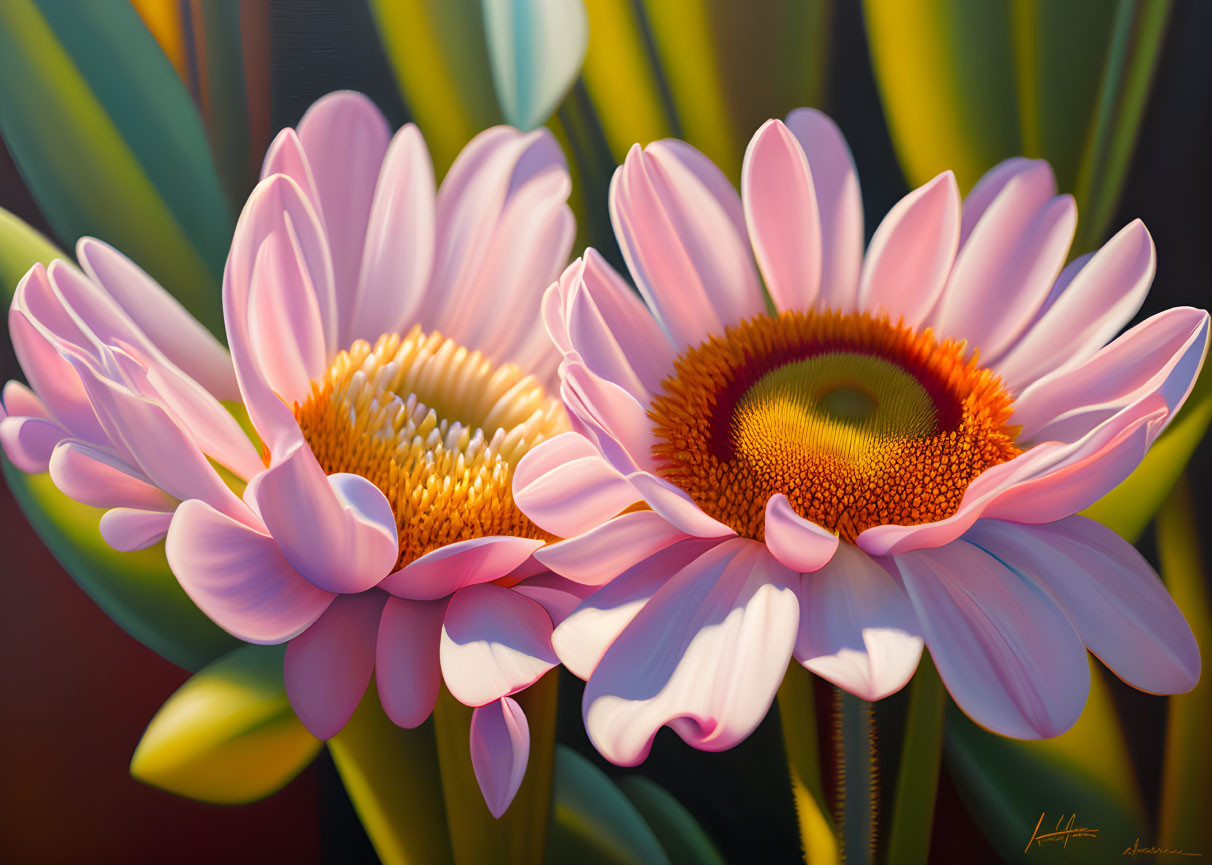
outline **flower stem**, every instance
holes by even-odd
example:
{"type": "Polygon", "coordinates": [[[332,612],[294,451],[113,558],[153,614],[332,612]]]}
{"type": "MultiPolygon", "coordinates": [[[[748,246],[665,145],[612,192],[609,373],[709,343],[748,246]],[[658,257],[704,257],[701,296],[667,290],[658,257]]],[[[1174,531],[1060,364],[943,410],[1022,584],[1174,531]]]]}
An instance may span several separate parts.
{"type": "Polygon", "coordinates": [[[530,735],[530,750],[525,777],[512,803],[500,819],[493,818],[486,805],[475,776],[470,754],[470,725],[473,710],[459,702],[443,687],[434,712],[438,756],[450,838],[456,865],[479,865],[484,862],[499,865],[530,865],[543,862],[552,808],[551,790],[554,764],[557,676],[550,672],[538,682],[514,696],[526,714],[530,735]]]}
{"type": "Polygon", "coordinates": [[[821,767],[812,674],[792,660],[778,694],[778,706],[794,804],[796,809],[804,861],[813,865],[837,865],[841,860],[835,827],[826,802],[821,777],[821,767]]]}
{"type": "Polygon", "coordinates": [[[433,725],[429,722],[413,730],[398,728],[382,711],[376,686],[372,682],[354,715],[344,729],[328,743],[334,762],[353,805],[379,857],[385,865],[441,865],[452,862],[451,848],[447,837],[440,778],[435,750],[433,725]]]}
{"type": "Polygon", "coordinates": [[[834,740],[837,765],[837,791],[836,804],[843,856],[848,865],[870,865],[875,857],[879,785],[875,741],[874,715],[871,704],[839,689],[834,690],[834,740]]]}
{"type": "Polygon", "coordinates": [[[929,849],[941,754],[945,702],[943,686],[928,654],[923,655],[912,685],[904,739],[898,771],[887,857],[887,861],[909,865],[926,865],[929,849]]]}

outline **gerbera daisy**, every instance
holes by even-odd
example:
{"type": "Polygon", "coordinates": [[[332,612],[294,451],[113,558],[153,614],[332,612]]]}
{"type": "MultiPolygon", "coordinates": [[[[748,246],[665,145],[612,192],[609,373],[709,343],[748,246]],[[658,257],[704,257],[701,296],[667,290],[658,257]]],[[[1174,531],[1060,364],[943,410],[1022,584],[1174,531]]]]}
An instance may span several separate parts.
{"type": "Polygon", "coordinates": [[[249,643],[288,643],[284,673],[290,701],[308,730],[327,739],[344,727],[374,674],[383,706],[397,724],[413,727],[430,715],[441,681],[461,702],[474,707],[471,753],[490,809],[499,816],[520,784],[528,750],[527,720],[511,696],[558,663],[550,644],[551,613],[575,600],[530,555],[550,537],[513,506],[510,486],[515,464],[532,445],[568,429],[563,408],[546,393],[559,358],[538,323],[541,294],[567,261],[574,231],[566,166],[551,133],[491,128],[467,145],[436,192],[430,158],[417,128],[408,124],[392,136],[383,116],[364,96],[339,92],[316,102],[297,127],[279,133],[238,223],[225,272],[222,301],[230,355],[143,273],[107,245],[87,238],[78,247],[83,273],[63,261],[31,271],[17,291],[12,313],[12,335],[33,390],[9,384],[1,432],[9,455],[25,471],[49,470],[64,493],[108,509],[101,531],[119,549],[145,546],[167,535],[167,559],[185,591],[218,624],[249,643]],[[236,402],[260,442],[256,446],[220,401],[236,402]]]}
{"type": "Polygon", "coordinates": [[[1191,632],[1153,570],[1127,542],[1077,513],[1127,477],[1186,398],[1204,358],[1209,316],[1189,307],[1156,315],[1109,342],[1141,306],[1154,272],[1154,246],[1140,221],[1128,225],[1097,252],[1066,263],[1077,217],[1072,197],[1059,195],[1045,162],[1014,158],[992,169],[962,202],[953,176],[946,172],[895,204],[864,253],[859,184],[845,140],[828,117],[806,108],[762,126],[748,146],[739,196],[714,164],[680,140],[633,148],[614,176],[609,199],[615,231],[643,304],[593,249],[571,265],[544,298],[546,326],[563,353],[561,393],[575,429],[531,450],[515,474],[515,499],[536,524],[568,539],[536,553],[541,562],[573,580],[600,586],[554,632],[560,660],[587,681],[583,705],[588,734],[606,757],[625,766],[642,761],[662,724],[699,749],[724,750],[747,736],[766,713],[791,656],[813,672],[868,701],[894,693],[912,676],[925,643],[954,699],[978,724],[1024,739],[1057,735],[1077,719],[1088,692],[1087,647],[1127,683],[1158,694],[1188,691],[1199,677],[1199,654],[1191,632]]]}

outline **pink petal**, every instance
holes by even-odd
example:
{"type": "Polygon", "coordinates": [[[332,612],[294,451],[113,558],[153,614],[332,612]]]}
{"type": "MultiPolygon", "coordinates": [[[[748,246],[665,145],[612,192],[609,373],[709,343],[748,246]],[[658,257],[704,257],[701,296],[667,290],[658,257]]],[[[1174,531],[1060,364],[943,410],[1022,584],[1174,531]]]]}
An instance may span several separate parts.
{"type": "Polygon", "coordinates": [[[960,220],[960,200],[954,176],[949,170],[906,196],[891,209],[872,237],[864,264],[859,291],[859,306],[866,311],[886,313],[894,323],[901,318],[910,326],[917,326],[936,304],[951,270],[957,252],[960,220]]]}
{"type": "Polygon", "coordinates": [[[1171,415],[1179,409],[1193,385],[1207,350],[1208,313],[1193,308],[1175,308],[1155,315],[1123,334],[1081,365],[1046,375],[1024,390],[1015,402],[1013,420],[1022,425],[1021,439],[1029,441],[1069,440],[1088,433],[1094,426],[1124,406],[1158,392],[1163,397],[1171,415]]]}
{"type": "Polygon", "coordinates": [[[829,563],[816,573],[806,574],[801,579],[799,632],[793,654],[808,670],[865,700],[874,701],[899,691],[915,673],[922,649],[921,628],[906,595],[880,564],[849,543],[843,543],[829,563]]]}
{"type": "Polygon", "coordinates": [[[638,511],[620,515],[567,540],[545,546],[535,552],[535,558],[556,573],[573,581],[590,585],[602,585],[628,568],[658,551],[686,538],[684,534],[659,515],[651,511],[638,511]]]}
{"type": "Polygon", "coordinates": [[[596,591],[597,587],[574,582],[549,572],[545,572],[530,577],[511,587],[513,591],[538,603],[546,611],[554,626],[561,623],[590,595],[596,591]]]}
{"type": "Polygon", "coordinates": [[[81,266],[119,304],[123,310],[165,356],[219,400],[238,401],[239,393],[230,356],[221,343],[172,296],[127,257],[102,241],[85,236],[78,243],[76,249],[81,266]]]}
{"type": "Polygon", "coordinates": [[[479,258],[464,260],[456,290],[448,289],[441,319],[433,321],[435,327],[465,345],[474,346],[496,361],[516,362],[528,369],[542,360],[536,353],[555,355],[537,325],[543,293],[567,263],[575,232],[574,218],[566,203],[571,185],[563,155],[553,136],[545,128],[527,136],[528,146],[516,163],[507,196],[500,204],[499,211],[480,214],[488,218],[477,228],[487,236],[479,258]],[[507,315],[529,324],[525,327],[501,328],[500,319],[507,315]]]}
{"type": "Polygon", "coordinates": [[[68,496],[85,504],[102,508],[123,507],[147,510],[171,511],[177,504],[176,500],[151,484],[135,469],[113,455],[86,443],[75,441],[63,441],[54,451],[49,463],[51,477],[56,486],[68,496]]]}
{"type": "Polygon", "coordinates": [[[790,658],[798,623],[798,605],[794,591],[795,575],[773,559],[760,544],[736,538],[717,545],[675,575],[651,599],[611,645],[597,665],[585,689],[583,705],[586,728],[593,743],[606,758],[620,765],[636,765],[646,757],[657,730],[667,724],[692,747],[712,751],[729,749],[747,737],[767,713],[790,658]]]}
{"type": "Polygon", "coordinates": [[[1028,478],[1020,479],[992,499],[983,513],[985,517],[1032,523],[1052,522],[1072,515],[1092,504],[1124,480],[1138,466],[1167,419],[1168,412],[1161,397],[1156,394],[1124,410],[1103,423],[1073,445],[1068,445],[1061,451],[1064,455],[1056,464],[1028,478]]]}
{"type": "Polygon", "coordinates": [[[643,150],[634,145],[613,178],[610,190],[610,207],[615,233],[638,288],[677,348],[698,344],[711,334],[722,335],[725,328],[764,311],[764,304],[752,261],[740,198],[717,167],[695,149],[679,141],[668,140],[654,143],[643,150]]]}
{"type": "Polygon", "coordinates": [[[128,508],[114,508],[103,514],[99,523],[99,530],[102,537],[111,547],[122,552],[131,552],[147,548],[163,539],[169,530],[174,514],[170,511],[141,510],[128,508]]]}
{"type": "Polygon", "coordinates": [[[906,591],[916,611],[927,644],[942,679],[959,706],[976,722],[995,732],[1021,739],[1047,738],[1064,732],[1075,722],[1084,706],[1089,687],[1089,669],[1083,645],[1063,612],[1043,590],[979,548],[959,540],[942,548],[896,556],[896,562],[906,591]]]}
{"type": "Polygon", "coordinates": [[[508,808],[521,785],[527,767],[530,743],[528,724],[523,710],[512,698],[507,697],[474,709],[470,730],[470,745],[473,768],[488,809],[495,818],[500,818],[508,808]]]}
{"type": "Polygon", "coordinates": [[[270,346],[281,348],[280,341],[294,341],[313,366],[317,363],[312,346],[317,329],[323,336],[322,370],[336,350],[337,318],[332,269],[327,240],[314,209],[296,183],[285,175],[273,175],[255,187],[237,224],[224,276],[223,299],[226,330],[241,393],[254,425],[273,451],[290,445],[302,438],[290,408],[273,390],[278,384],[261,365],[267,360],[295,388],[299,387],[298,374],[266,351],[270,346]],[[278,285],[264,281],[276,267],[275,276],[291,276],[290,284],[278,285]],[[273,310],[277,309],[286,317],[275,320],[273,310]],[[261,309],[254,323],[254,305],[261,309]],[[269,346],[259,344],[262,337],[269,341],[269,346]]]}
{"type": "Polygon", "coordinates": [[[1138,310],[1147,292],[1155,270],[1156,256],[1152,239],[1142,223],[1136,220],[1117,233],[1072,278],[1072,282],[1047,310],[1002,357],[995,360],[994,367],[1013,391],[1020,391],[1037,379],[1059,368],[1076,365],[1094,355],[1138,310]]]}
{"type": "Polygon", "coordinates": [[[653,316],[604,259],[594,249],[587,249],[583,261],[570,267],[560,282],[569,284],[563,291],[560,326],[564,333],[553,338],[577,353],[591,372],[623,387],[641,404],[648,404],[672,370],[675,352],[653,316]]]}
{"type": "Polygon", "coordinates": [[[839,539],[837,535],[797,514],[784,494],[778,492],[768,500],[765,509],[765,542],[772,555],[782,563],[793,570],[803,573],[809,573],[824,567],[830,560],[839,546],[839,539]]]}
{"type": "Polygon", "coordinates": [[[1069,618],[1087,647],[1128,684],[1151,693],[1166,694],[1185,693],[1195,686],[1200,674],[1200,650],[1183,616],[1150,565],[1131,545],[1105,526],[1076,515],[1063,521],[1037,526],[1024,526],[992,520],[980,521],[964,538],[1046,589],[1069,618]]]}
{"type": "Polygon", "coordinates": [[[583,679],[588,679],[607,650],[655,593],[683,568],[718,542],[693,539],[678,543],[647,557],[620,574],[584,600],[557,625],[552,636],[552,644],[561,662],[573,673],[583,679]]]}
{"type": "Polygon", "coordinates": [[[343,473],[326,476],[308,447],[301,444],[252,481],[246,492],[287,561],[317,587],[337,593],[357,593],[373,587],[390,572],[398,557],[399,541],[393,512],[384,494],[368,480],[357,475],[343,473]]]}
{"type": "Polygon", "coordinates": [[[298,125],[298,136],[313,176],[331,252],[339,316],[338,343],[345,346],[352,341],[351,323],[355,317],[358,281],[364,242],[379,170],[388,147],[390,132],[384,117],[369,99],[362,94],[347,91],[328,94],[310,107],[298,125]]]}
{"type": "Polygon", "coordinates": [[[497,580],[509,574],[528,559],[544,542],[540,540],[509,536],[486,536],[452,543],[425,554],[388,576],[378,584],[381,588],[397,596],[415,600],[433,600],[446,597],[465,587],[497,580]]]}
{"type": "Polygon", "coordinates": [[[347,335],[350,339],[363,338],[373,343],[381,334],[404,331],[424,299],[433,262],[435,231],[435,188],[432,163],[423,138],[414,124],[407,124],[395,134],[383,160],[370,213],[352,317],[347,335]]]}
{"type": "Polygon", "coordinates": [[[197,500],[185,502],[178,507],[168,533],[166,552],[171,569],[187,593],[204,613],[226,630],[245,641],[266,644],[281,643],[298,635],[316,620],[332,601],[335,595],[315,587],[289,565],[272,539],[222,514],[209,505],[197,500]]]}
{"type": "Polygon", "coordinates": [[[0,420],[0,442],[8,459],[21,471],[32,474],[47,472],[54,449],[67,437],[68,432],[55,422],[36,417],[17,417],[9,416],[0,420]]]}
{"type": "Polygon", "coordinates": [[[352,715],[368,686],[374,669],[377,632],[386,597],[382,592],[368,592],[363,594],[338,596],[313,625],[289,642],[284,661],[285,688],[293,709],[309,732],[321,739],[328,739],[340,732],[352,715]]]}
{"type": "Polygon", "coordinates": [[[379,625],[376,654],[376,681],[383,709],[391,720],[399,726],[411,729],[423,723],[433,710],[441,682],[439,655],[441,628],[447,605],[446,601],[412,601],[390,596],[386,602],[379,625]]]}
{"type": "Polygon", "coordinates": [[[514,502],[522,512],[544,530],[561,537],[573,537],[598,526],[624,509],[639,498],[633,487],[599,455],[590,442],[577,433],[565,433],[540,443],[523,457],[515,471],[513,488],[514,502]]]}
{"type": "Polygon", "coordinates": [[[778,310],[809,309],[817,297],[821,280],[822,238],[821,221],[811,172],[803,150],[792,132],[780,120],[769,120],[757,131],[746,150],[742,171],[742,196],[749,235],[757,261],[774,304],[778,310]]]}
{"type": "Polygon", "coordinates": [[[721,538],[734,536],[735,532],[728,526],[708,515],[683,491],[659,476],[645,472],[637,472],[627,477],[630,483],[654,511],[684,534],[704,538],[721,538]]]}
{"type": "Polygon", "coordinates": [[[39,397],[27,386],[17,380],[9,380],[3,387],[0,411],[0,418],[11,416],[18,416],[35,417],[50,420],[51,416],[39,397]]]}
{"type": "Polygon", "coordinates": [[[959,251],[950,279],[929,322],[941,337],[965,340],[987,360],[997,357],[1033,319],[1065,264],[1077,221],[1076,206],[1071,196],[1052,197],[1056,191],[1051,169],[1044,161],[1029,161],[1006,184],[988,207],[959,251]]]}
{"type": "Polygon", "coordinates": [[[314,209],[322,226],[323,216],[320,199],[308,161],[302,145],[295,130],[289,127],[281,130],[271,143],[264,158],[259,180],[264,180],[275,174],[284,174],[293,179],[314,209]]]}
{"type": "MultiPolygon", "coordinates": [[[[1017,178],[1036,173],[1042,160],[1034,160],[1023,157],[1012,157],[999,163],[982,176],[964,199],[961,221],[960,236],[961,246],[966,244],[975,227],[1009,184],[1017,178]]],[[[1055,183],[1053,179],[1051,189],[1044,198],[1055,194],[1055,183]]],[[[1042,178],[1037,177],[1033,188],[1038,188],[1042,178]]]]}
{"type": "Polygon", "coordinates": [[[816,109],[802,108],[791,112],[786,119],[786,126],[797,139],[807,158],[820,216],[821,246],[821,271],[820,290],[816,298],[819,307],[847,311],[855,310],[865,237],[862,204],[858,178],[848,146],[840,131],[830,118],[816,109]]]}
{"type": "Polygon", "coordinates": [[[570,411],[602,430],[607,438],[598,442],[604,456],[619,471],[632,471],[634,466],[648,471],[656,466],[652,453],[653,438],[652,425],[645,406],[640,404],[632,394],[613,382],[600,378],[578,361],[570,358],[561,363],[561,395],[570,411]]]}
{"type": "Polygon", "coordinates": [[[484,584],[461,589],[451,598],[443,625],[440,646],[441,667],[446,686],[454,697],[469,706],[481,706],[528,687],[559,662],[551,646],[552,622],[543,607],[529,598],[498,585],[484,584]]]}

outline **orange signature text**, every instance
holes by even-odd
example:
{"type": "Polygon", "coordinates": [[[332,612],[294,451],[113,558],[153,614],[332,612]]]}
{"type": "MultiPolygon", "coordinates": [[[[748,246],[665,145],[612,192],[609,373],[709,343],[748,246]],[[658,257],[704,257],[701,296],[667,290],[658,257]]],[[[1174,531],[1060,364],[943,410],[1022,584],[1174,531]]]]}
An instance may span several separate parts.
{"type": "Polygon", "coordinates": [[[1097,838],[1100,830],[1087,827],[1076,825],[1076,814],[1071,814],[1066,822],[1064,812],[1058,817],[1054,828],[1050,831],[1044,826],[1045,814],[1042,812],[1024,852],[1029,852],[1033,845],[1041,846],[1046,843],[1059,843],[1063,848],[1067,848],[1069,841],[1080,838],[1097,838]],[[1046,829],[1041,833],[1041,828],[1046,829]]]}
{"type": "Polygon", "coordinates": [[[1202,855],[1198,853],[1189,853],[1179,849],[1154,846],[1140,847],[1140,838],[1138,837],[1131,846],[1125,849],[1121,855],[1134,858],[1140,855],[1159,855],[1163,854],[1185,856],[1198,857],[1202,855]]]}

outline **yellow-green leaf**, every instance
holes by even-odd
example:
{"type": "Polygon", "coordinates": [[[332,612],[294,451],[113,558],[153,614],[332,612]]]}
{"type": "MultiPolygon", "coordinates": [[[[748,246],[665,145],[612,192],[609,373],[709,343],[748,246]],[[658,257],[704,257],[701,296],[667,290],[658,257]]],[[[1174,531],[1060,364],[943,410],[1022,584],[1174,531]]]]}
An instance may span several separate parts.
{"type": "Polygon", "coordinates": [[[5,287],[0,296],[10,297],[20,279],[35,262],[46,265],[55,258],[68,258],[48,239],[15,215],[0,207],[0,281],[5,287]]]}
{"type": "Polygon", "coordinates": [[[651,779],[637,774],[621,778],[618,785],[651,828],[673,865],[725,865],[725,861],[705,831],[686,808],[669,792],[651,779]]]}
{"type": "Polygon", "coordinates": [[[237,649],[194,675],[164,704],[149,725],[132,758],[131,774],[144,782],[187,797],[215,803],[234,804],[257,800],[277,791],[296,776],[317,754],[322,744],[308,733],[296,716],[287,700],[282,674],[284,647],[247,646],[237,649]]]}
{"type": "Polygon", "coordinates": [[[833,865],[842,861],[835,824],[824,794],[812,674],[793,659],[779,689],[777,703],[804,861],[813,865],[833,865]]]}

